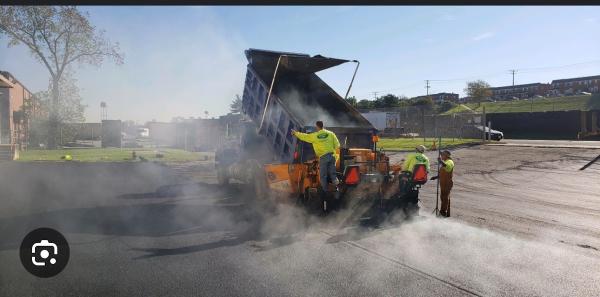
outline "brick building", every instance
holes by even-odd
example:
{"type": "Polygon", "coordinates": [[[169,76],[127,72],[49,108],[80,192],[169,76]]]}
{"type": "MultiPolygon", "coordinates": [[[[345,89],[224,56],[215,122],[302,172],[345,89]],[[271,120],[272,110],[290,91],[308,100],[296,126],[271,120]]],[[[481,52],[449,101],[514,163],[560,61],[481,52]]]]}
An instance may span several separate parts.
{"type": "Polygon", "coordinates": [[[552,85],[547,95],[553,96],[574,95],[580,92],[600,93],[600,74],[595,76],[582,77],[563,79],[553,80],[550,85],[552,85]]]}
{"type": "Polygon", "coordinates": [[[537,95],[545,96],[550,88],[550,84],[536,83],[532,83],[528,84],[524,84],[511,86],[493,87],[489,89],[492,93],[492,99],[497,100],[512,100],[514,96],[514,98],[524,99],[533,97],[537,95]]]}
{"type": "Polygon", "coordinates": [[[25,116],[24,109],[32,103],[32,95],[30,91],[10,73],[5,71],[0,71],[0,144],[16,144],[20,145],[24,143],[27,138],[29,123],[25,116]]]}

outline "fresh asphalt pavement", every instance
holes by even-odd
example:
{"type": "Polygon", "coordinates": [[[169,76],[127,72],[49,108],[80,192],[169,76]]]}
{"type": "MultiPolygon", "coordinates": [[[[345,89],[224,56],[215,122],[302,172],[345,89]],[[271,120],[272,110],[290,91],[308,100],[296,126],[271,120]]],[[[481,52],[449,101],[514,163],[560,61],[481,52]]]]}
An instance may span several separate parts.
{"type": "MultiPolygon", "coordinates": [[[[597,272],[600,262],[600,185],[598,181],[600,165],[577,171],[588,160],[599,154],[600,150],[583,149],[575,151],[553,148],[479,146],[453,151],[457,165],[452,204],[453,219],[438,219],[429,214],[435,206],[435,183],[428,183],[422,190],[422,217],[409,222],[395,218],[377,228],[344,222],[347,211],[327,219],[306,216],[297,207],[283,206],[274,213],[255,208],[245,188],[239,185],[223,188],[216,185],[208,166],[195,169],[208,172],[192,179],[183,179],[181,170],[147,163],[97,164],[60,163],[1,163],[0,170],[0,292],[2,296],[378,296],[590,296],[600,291],[600,276],[597,272]],[[51,227],[64,234],[71,246],[70,260],[65,270],[55,277],[42,279],[29,274],[20,263],[18,249],[23,236],[36,227],[51,227]]],[[[404,154],[395,154],[391,158],[397,162],[404,154]]]]}

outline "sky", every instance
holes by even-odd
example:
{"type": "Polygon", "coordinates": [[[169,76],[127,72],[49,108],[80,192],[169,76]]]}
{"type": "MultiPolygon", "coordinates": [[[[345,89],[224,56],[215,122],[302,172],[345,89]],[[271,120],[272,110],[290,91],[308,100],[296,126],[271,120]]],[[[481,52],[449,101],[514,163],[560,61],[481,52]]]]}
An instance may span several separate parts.
{"type": "MultiPolygon", "coordinates": [[[[339,58],[360,60],[361,64],[350,95],[362,99],[369,99],[389,93],[411,97],[426,94],[425,80],[430,80],[430,93],[453,92],[463,96],[466,81],[483,79],[493,86],[512,85],[511,69],[516,69],[515,84],[552,81],[556,79],[600,74],[600,7],[521,6],[517,7],[408,6],[382,7],[319,6],[315,7],[290,6],[266,7],[180,7],[157,6],[149,7],[106,6],[98,7],[85,6],[79,8],[89,12],[92,23],[114,42],[118,42],[126,62],[120,66],[106,60],[100,67],[81,65],[74,68],[86,109],[86,121],[97,122],[100,118],[100,102],[106,102],[109,119],[133,120],[140,123],[152,120],[169,121],[174,117],[211,117],[226,114],[235,95],[242,94],[247,61],[244,55],[244,49],[253,48],[297,52],[339,58]]],[[[7,47],[7,39],[0,36],[0,70],[9,71],[31,91],[35,92],[47,89],[49,74],[24,46],[7,47]]],[[[355,66],[349,63],[317,73],[340,94],[344,96],[355,66]]]]}

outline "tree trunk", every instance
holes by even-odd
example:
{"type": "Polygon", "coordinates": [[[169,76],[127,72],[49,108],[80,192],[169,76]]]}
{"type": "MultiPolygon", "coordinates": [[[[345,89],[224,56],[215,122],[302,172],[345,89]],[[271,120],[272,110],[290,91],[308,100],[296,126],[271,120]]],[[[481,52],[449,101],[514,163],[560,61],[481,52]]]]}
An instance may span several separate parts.
{"type": "Polygon", "coordinates": [[[60,96],[59,91],[59,78],[53,78],[52,84],[51,99],[51,103],[49,116],[48,137],[48,141],[47,141],[49,149],[56,149],[57,145],[58,130],[59,122],[58,116],[59,96],[60,96]]]}

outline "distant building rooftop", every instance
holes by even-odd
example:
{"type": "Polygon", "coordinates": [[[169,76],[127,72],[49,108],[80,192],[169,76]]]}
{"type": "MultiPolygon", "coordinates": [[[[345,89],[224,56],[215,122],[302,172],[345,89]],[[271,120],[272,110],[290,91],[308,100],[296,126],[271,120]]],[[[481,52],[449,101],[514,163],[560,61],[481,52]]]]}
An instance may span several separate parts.
{"type": "Polygon", "coordinates": [[[564,79],[553,80],[552,83],[559,83],[577,81],[582,80],[599,79],[600,79],[600,75],[598,75],[594,76],[580,77],[564,79]]]}
{"type": "Polygon", "coordinates": [[[490,90],[510,89],[515,88],[520,88],[533,86],[542,85],[542,83],[528,83],[530,84],[525,84],[515,85],[495,87],[491,87],[490,90]]]}

